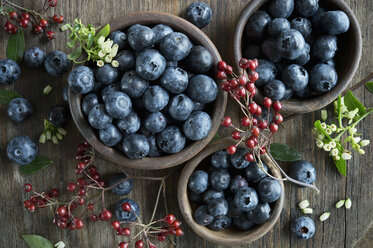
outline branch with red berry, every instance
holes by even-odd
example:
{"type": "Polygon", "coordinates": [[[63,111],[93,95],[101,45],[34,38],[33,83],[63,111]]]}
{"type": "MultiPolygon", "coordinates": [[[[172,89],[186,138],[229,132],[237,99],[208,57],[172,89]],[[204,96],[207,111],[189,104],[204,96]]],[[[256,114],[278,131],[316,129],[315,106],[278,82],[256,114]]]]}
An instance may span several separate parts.
{"type": "Polygon", "coordinates": [[[279,130],[279,126],[284,120],[283,116],[279,113],[283,104],[279,101],[273,101],[269,98],[265,97],[261,106],[253,99],[257,92],[255,85],[255,81],[259,79],[259,74],[255,70],[258,66],[258,59],[249,60],[242,58],[239,62],[240,69],[240,74],[236,75],[233,71],[233,68],[224,61],[220,61],[218,64],[217,78],[222,81],[221,86],[224,91],[228,92],[231,97],[238,103],[244,115],[241,119],[241,126],[237,126],[232,123],[232,119],[228,116],[224,117],[221,124],[225,127],[229,127],[234,129],[231,136],[237,143],[228,147],[227,151],[230,155],[235,153],[238,145],[244,142],[249,151],[245,156],[245,159],[250,162],[255,162],[268,176],[277,180],[289,181],[299,185],[312,188],[319,191],[316,186],[298,181],[288,176],[272,156],[270,152],[270,148],[271,140],[276,132],[279,130]],[[271,175],[263,169],[263,163],[260,157],[266,153],[273,163],[283,176],[282,178],[277,178],[271,175]],[[270,119],[270,112],[272,108],[274,115],[270,119]],[[264,115],[263,107],[267,113],[264,115]]]}

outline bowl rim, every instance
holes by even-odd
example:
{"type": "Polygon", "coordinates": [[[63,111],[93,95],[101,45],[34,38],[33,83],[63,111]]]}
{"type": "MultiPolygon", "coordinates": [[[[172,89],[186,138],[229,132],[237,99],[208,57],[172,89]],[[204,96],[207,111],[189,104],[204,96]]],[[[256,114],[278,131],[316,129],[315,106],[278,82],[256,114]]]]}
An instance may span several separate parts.
{"type": "MultiPolygon", "coordinates": [[[[248,234],[238,237],[231,235],[221,235],[226,231],[213,231],[204,226],[197,224],[194,220],[192,214],[192,209],[188,197],[188,191],[187,187],[190,176],[200,163],[202,161],[216,151],[224,149],[231,144],[235,144],[236,142],[230,138],[223,138],[211,143],[201,152],[187,163],[184,167],[180,175],[177,191],[178,202],[181,214],[186,222],[198,236],[211,242],[224,245],[236,245],[253,242],[266,234],[277,223],[283,208],[285,192],[283,181],[279,181],[282,189],[282,193],[280,197],[276,202],[269,220],[265,223],[249,231],[240,231],[248,234]]],[[[273,175],[278,178],[282,175],[279,170],[269,163],[267,165],[273,175]]],[[[268,155],[263,156],[263,160],[269,160],[268,155]]]]}
{"type": "MultiPolygon", "coordinates": [[[[350,7],[342,0],[328,0],[328,3],[338,6],[338,9],[343,10],[349,18],[350,22],[350,27],[348,31],[352,33],[356,41],[355,45],[353,47],[354,51],[353,56],[350,60],[350,65],[346,71],[346,76],[342,82],[339,77],[336,86],[330,91],[322,95],[305,100],[293,99],[281,101],[283,105],[282,111],[287,113],[296,114],[312,112],[320,109],[328,105],[338,97],[338,95],[342,94],[353,78],[358,68],[362,52],[362,37],[360,27],[357,19],[350,7]]],[[[239,61],[242,57],[242,38],[244,34],[244,30],[247,22],[251,15],[257,11],[261,6],[269,0],[254,0],[247,4],[247,5],[241,13],[235,28],[235,32],[233,38],[233,48],[235,68],[240,71],[239,61]]],[[[262,94],[258,89],[255,98],[261,102],[263,98],[262,94]]]]}
{"type": "MultiPolygon", "coordinates": [[[[86,118],[82,111],[80,104],[82,95],[74,93],[70,88],[68,94],[69,103],[71,114],[77,128],[82,135],[92,146],[96,150],[105,158],[112,163],[129,168],[145,170],[158,170],[173,167],[182,164],[200,152],[210,141],[218,130],[220,125],[220,121],[224,115],[227,103],[227,93],[222,91],[218,86],[218,95],[213,104],[211,117],[212,123],[211,129],[207,137],[201,140],[192,142],[180,152],[159,157],[147,157],[136,160],[132,160],[126,157],[123,152],[115,147],[110,147],[103,144],[99,139],[94,130],[90,127],[86,118]]],[[[117,18],[109,22],[111,28],[110,32],[125,29],[134,24],[140,23],[144,25],[157,24],[165,24],[170,26],[176,30],[185,33],[192,41],[196,41],[201,45],[208,49],[212,54],[215,66],[221,60],[221,56],[213,43],[205,33],[191,23],[175,15],[161,12],[147,11],[127,14],[117,18]]],[[[214,80],[216,81],[219,86],[218,80],[214,80]]]]}

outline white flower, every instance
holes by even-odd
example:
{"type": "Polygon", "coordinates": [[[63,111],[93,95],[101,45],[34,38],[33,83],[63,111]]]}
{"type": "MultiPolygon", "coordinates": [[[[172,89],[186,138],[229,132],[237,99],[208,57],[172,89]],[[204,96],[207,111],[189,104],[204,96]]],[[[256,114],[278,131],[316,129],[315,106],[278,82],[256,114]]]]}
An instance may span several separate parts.
{"type": "Polygon", "coordinates": [[[358,149],[357,151],[359,154],[364,155],[365,153],[366,152],[362,149],[358,149]]]}
{"type": "Polygon", "coordinates": [[[320,221],[324,221],[328,219],[330,215],[330,212],[326,212],[322,214],[319,218],[320,221]]]}
{"type": "Polygon", "coordinates": [[[326,136],[322,133],[319,133],[317,136],[317,140],[323,140],[325,137],[326,136]]]}
{"type": "Polygon", "coordinates": [[[354,110],[349,112],[348,114],[348,118],[351,119],[353,119],[358,112],[360,110],[357,108],[355,109],[354,110]]]}
{"type": "Polygon", "coordinates": [[[98,40],[97,39],[97,44],[100,45],[102,45],[104,43],[105,39],[105,37],[104,36],[100,36],[98,40]]]}
{"type": "Polygon", "coordinates": [[[306,209],[302,209],[302,212],[305,214],[312,214],[313,213],[313,209],[311,208],[304,208],[306,209]]]}
{"type": "Polygon", "coordinates": [[[105,62],[110,63],[112,62],[112,57],[109,55],[108,54],[105,58],[105,62]]]}
{"type": "Polygon", "coordinates": [[[349,111],[348,110],[346,106],[344,105],[342,106],[341,107],[341,113],[345,113],[349,111]]]}
{"type": "Polygon", "coordinates": [[[324,129],[328,126],[323,122],[322,124],[321,122],[321,127],[324,129]]]}
{"type": "Polygon", "coordinates": [[[112,47],[109,55],[114,58],[117,54],[119,48],[118,44],[114,44],[113,47],[112,47]]]}
{"type": "Polygon", "coordinates": [[[331,145],[331,148],[335,148],[336,146],[336,145],[335,141],[331,141],[329,144],[331,145]]]}
{"type": "Polygon", "coordinates": [[[331,124],[333,125],[330,125],[330,127],[334,133],[337,129],[337,126],[335,124],[331,124]]]}
{"type": "Polygon", "coordinates": [[[338,149],[334,148],[333,150],[332,148],[331,154],[333,157],[338,155],[339,152],[338,149]]]}
{"type": "Polygon", "coordinates": [[[349,131],[350,135],[352,135],[356,133],[357,131],[357,129],[355,128],[350,128],[349,131]]]}
{"type": "Polygon", "coordinates": [[[362,140],[360,143],[360,144],[362,147],[366,146],[370,144],[370,140],[362,140]]]}
{"type": "Polygon", "coordinates": [[[343,153],[342,154],[342,159],[347,160],[351,159],[352,157],[350,153],[345,152],[343,153]]]}
{"type": "Polygon", "coordinates": [[[105,43],[107,43],[107,45],[111,48],[112,47],[114,42],[112,40],[108,39],[107,40],[105,43]]]}
{"type": "Polygon", "coordinates": [[[99,57],[102,58],[105,56],[105,52],[102,50],[100,50],[98,54],[99,57]]]}
{"type": "Polygon", "coordinates": [[[327,111],[325,110],[321,110],[321,119],[324,121],[328,120],[327,119],[327,111]]]}
{"type": "Polygon", "coordinates": [[[64,248],[65,247],[65,243],[62,241],[60,241],[58,242],[54,245],[56,248],[64,248]]]}
{"type": "Polygon", "coordinates": [[[324,144],[323,149],[326,151],[330,151],[331,149],[331,148],[330,144],[324,144]]]}
{"type": "Polygon", "coordinates": [[[116,68],[119,66],[119,62],[116,60],[112,60],[111,65],[116,68]]]}
{"type": "Polygon", "coordinates": [[[341,97],[341,106],[345,106],[344,101],[344,97],[341,97]]]}
{"type": "Polygon", "coordinates": [[[112,49],[111,48],[111,47],[107,45],[102,48],[105,53],[108,54],[110,53],[112,49]]]}
{"type": "Polygon", "coordinates": [[[345,207],[346,209],[350,209],[352,205],[352,202],[350,198],[347,198],[345,202],[345,207]]]}
{"type": "Polygon", "coordinates": [[[300,209],[304,209],[308,207],[309,205],[309,201],[308,200],[304,200],[299,203],[299,207],[300,209]]]}
{"type": "Polygon", "coordinates": [[[341,200],[337,202],[335,206],[336,208],[340,208],[345,204],[345,200],[341,200]]]}
{"type": "Polygon", "coordinates": [[[334,132],[329,128],[325,128],[327,129],[325,130],[328,135],[330,135],[334,132]]]}
{"type": "Polygon", "coordinates": [[[340,157],[338,155],[333,158],[337,161],[341,160],[340,159],[340,157]]]}
{"type": "Polygon", "coordinates": [[[97,62],[97,66],[100,67],[104,66],[104,62],[102,60],[98,60],[97,62]]]}
{"type": "Polygon", "coordinates": [[[358,143],[362,140],[361,139],[360,137],[357,137],[353,138],[353,140],[354,143],[358,143]]]}
{"type": "Polygon", "coordinates": [[[323,142],[318,140],[317,142],[316,140],[316,144],[318,148],[322,148],[324,144],[323,142]]]}

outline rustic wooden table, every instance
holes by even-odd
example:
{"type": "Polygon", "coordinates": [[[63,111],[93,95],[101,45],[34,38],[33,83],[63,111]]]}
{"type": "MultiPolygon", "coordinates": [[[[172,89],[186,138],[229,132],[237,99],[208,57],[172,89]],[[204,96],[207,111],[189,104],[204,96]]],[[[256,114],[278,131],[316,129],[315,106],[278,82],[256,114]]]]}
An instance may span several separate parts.
{"type": "MultiPolygon", "coordinates": [[[[288,184],[285,189],[285,204],[279,221],[269,233],[254,243],[239,247],[373,247],[373,228],[369,230],[373,222],[373,172],[372,168],[373,154],[373,145],[369,147],[366,156],[354,156],[350,162],[347,178],[340,176],[327,154],[317,150],[311,132],[312,123],[320,116],[318,112],[299,116],[288,122],[275,139],[297,148],[303,155],[304,159],[312,161],[317,171],[317,184],[321,190],[320,194],[288,184]],[[292,237],[289,231],[289,220],[300,214],[296,204],[303,199],[309,199],[314,210],[312,217],[316,223],[316,234],[311,240],[302,241],[292,237]],[[351,196],[353,204],[350,210],[334,208],[335,201],[351,196]],[[322,223],[316,219],[320,214],[328,210],[332,211],[330,219],[322,223]]],[[[16,135],[25,134],[37,140],[42,130],[42,122],[52,105],[63,103],[61,92],[66,83],[67,74],[60,78],[53,78],[41,70],[31,70],[22,66],[22,77],[11,88],[29,99],[35,107],[35,112],[31,119],[21,124],[14,124],[7,118],[5,106],[0,106],[0,172],[1,180],[0,227],[1,247],[26,247],[19,234],[36,234],[44,236],[54,242],[62,240],[71,248],[113,248],[122,239],[115,235],[108,223],[88,223],[83,230],[71,232],[60,230],[52,225],[52,214],[48,211],[27,212],[21,205],[26,196],[21,190],[23,183],[30,182],[38,191],[47,190],[53,187],[64,188],[67,183],[75,179],[74,170],[75,163],[74,158],[76,145],[84,140],[71,121],[67,128],[68,136],[58,145],[46,144],[40,146],[40,154],[49,155],[54,161],[54,165],[32,176],[24,176],[19,174],[17,166],[9,161],[6,155],[6,147],[9,140],[16,135]],[[48,84],[54,87],[52,93],[46,97],[41,90],[48,84]]],[[[123,0],[110,1],[88,0],[61,0],[55,11],[65,16],[66,21],[71,22],[76,18],[81,18],[85,22],[98,26],[127,13],[149,10],[160,11],[181,15],[192,0],[149,0],[145,1],[123,0]]],[[[232,64],[232,41],[235,24],[242,9],[248,4],[249,0],[212,0],[208,2],[212,8],[214,15],[210,25],[204,30],[216,45],[223,58],[232,64]]],[[[373,70],[373,33],[371,20],[373,20],[373,0],[346,0],[359,20],[363,38],[363,54],[359,68],[351,85],[355,84],[373,70]]],[[[128,196],[140,203],[143,219],[150,219],[159,182],[136,181],[134,190],[128,196]]],[[[55,41],[48,42],[26,31],[26,47],[37,45],[47,52],[54,50],[68,51],[65,45],[66,35],[59,32],[55,41]]],[[[185,235],[177,240],[177,247],[222,247],[203,240],[184,224],[185,235]]],[[[176,199],[176,188],[178,177],[177,173],[167,181],[167,199],[169,209],[181,218],[176,199]]],[[[373,117],[371,116],[360,124],[366,139],[373,139],[373,117]]],[[[355,93],[368,106],[373,107],[373,96],[361,87],[355,93]]],[[[96,163],[106,178],[118,170],[105,162],[96,163]]],[[[0,59],[5,58],[6,42],[9,36],[0,31],[0,59]]],[[[239,115],[238,107],[230,101],[226,112],[237,120],[239,115]]],[[[168,172],[144,172],[129,170],[134,175],[160,175],[168,172]]],[[[31,8],[38,8],[43,1],[27,1],[26,5],[31,8]]],[[[114,204],[118,199],[110,195],[109,202],[114,204]]],[[[162,205],[157,215],[160,217],[164,214],[162,205]]],[[[229,135],[222,130],[221,135],[229,135]]]]}

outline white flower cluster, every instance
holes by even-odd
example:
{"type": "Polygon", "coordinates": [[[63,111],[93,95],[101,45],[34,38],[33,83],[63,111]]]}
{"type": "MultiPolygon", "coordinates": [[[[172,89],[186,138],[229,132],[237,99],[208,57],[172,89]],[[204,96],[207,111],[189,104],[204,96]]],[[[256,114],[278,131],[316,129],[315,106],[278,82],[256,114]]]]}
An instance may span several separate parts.
{"type": "MultiPolygon", "coordinates": [[[[347,107],[344,103],[344,97],[341,97],[341,112],[342,116],[348,118],[349,120],[348,124],[351,124],[353,122],[354,118],[359,117],[359,113],[358,115],[359,109],[357,108],[353,109],[355,110],[349,111],[347,107]]],[[[338,102],[336,101],[334,101],[334,108],[337,115],[338,113],[338,102]]]]}
{"type": "Polygon", "coordinates": [[[65,243],[62,241],[58,241],[60,242],[57,242],[54,246],[57,248],[65,248],[65,243]]]}
{"type": "Polygon", "coordinates": [[[113,40],[107,39],[105,42],[105,37],[101,36],[97,41],[97,43],[100,49],[101,49],[98,53],[98,57],[102,58],[101,59],[97,61],[97,66],[102,67],[105,63],[110,63],[114,67],[118,67],[119,65],[118,61],[113,59],[117,54],[119,48],[118,44],[114,44],[113,40]]]}

